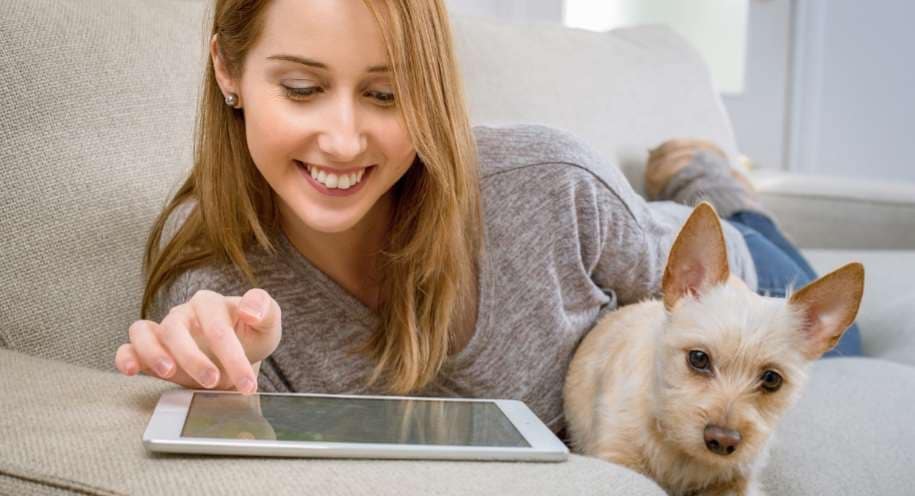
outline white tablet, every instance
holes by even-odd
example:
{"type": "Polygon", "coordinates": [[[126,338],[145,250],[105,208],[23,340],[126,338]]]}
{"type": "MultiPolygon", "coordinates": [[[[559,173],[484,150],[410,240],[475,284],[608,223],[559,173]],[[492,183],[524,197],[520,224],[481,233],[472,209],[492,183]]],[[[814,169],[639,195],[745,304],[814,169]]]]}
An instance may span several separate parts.
{"type": "Polygon", "coordinates": [[[285,393],[259,393],[246,396],[236,392],[179,389],[163,393],[143,436],[144,445],[150,451],[223,455],[366,458],[500,460],[525,461],[562,461],[568,458],[568,449],[522,401],[508,400],[285,393]]]}

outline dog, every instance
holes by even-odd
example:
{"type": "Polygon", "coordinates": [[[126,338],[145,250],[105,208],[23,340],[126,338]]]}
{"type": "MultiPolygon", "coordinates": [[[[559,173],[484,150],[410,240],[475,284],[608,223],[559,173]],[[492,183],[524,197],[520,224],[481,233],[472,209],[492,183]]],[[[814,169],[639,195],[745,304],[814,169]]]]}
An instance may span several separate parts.
{"type": "Polygon", "coordinates": [[[730,271],[722,228],[717,213],[707,201],[693,209],[671,248],[662,281],[662,299],[647,300],[613,310],[602,317],[577,347],[565,380],[563,397],[571,447],[576,451],[622,465],[650,477],[671,495],[764,495],[757,478],[766,461],[770,437],[783,413],[800,395],[807,380],[807,365],[834,347],[857,315],[864,288],[864,269],[861,263],[852,262],[781,298],[758,295],[730,271]]]}

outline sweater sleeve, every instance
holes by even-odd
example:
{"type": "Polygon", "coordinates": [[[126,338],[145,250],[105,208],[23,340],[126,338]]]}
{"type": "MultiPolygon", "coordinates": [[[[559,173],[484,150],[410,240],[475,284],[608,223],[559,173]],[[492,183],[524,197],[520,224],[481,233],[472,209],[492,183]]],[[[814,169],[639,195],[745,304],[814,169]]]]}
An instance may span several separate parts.
{"type": "MultiPolygon", "coordinates": [[[[619,168],[574,134],[561,129],[534,124],[522,124],[506,126],[475,126],[482,163],[503,169],[533,164],[551,163],[566,165],[568,170],[580,171],[567,176],[576,192],[571,213],[564,204],[559,215],[572,214],[572,218],[563,220],[575,224],[582,262],[592,281],[608,294],[615,293],[619,304],[633,303],[642,299],[660,296],[662,275],[666,265],[668,253],[680,229],[692,211],[691,207],[671,202],[648,202],[635,192],[619,168]]],[[[741,233],[726,221],[722,222],[731,271],[755,290],[757,286],[757,274],[749,251],[741,233]]]]}
{"type": "MultiPolygon", "coordinates": [[[[661,293],[661,283],[669,252],[681,228],[693,210],[691,207],[671,202],[647,202],[633,190],[621,172],[614,167],[603,167],[596,179],[600,184],[596,197],[600,231],[596,236],[598,259],[591,274],[595,283],[606,290],[611,289],[615,292],[621,305],[637,302],[643,299],[660,297],[661,293]]],[[[756,270],[745,241],[739,231],[723,219],[722,224],[728,255],[730,270],[755,291],[757,284],[756,270]]]]}
{"type": "MultiPolygon", "coordinates": [[[[661,283],[669,252],[680,230],[692,211],[692,207],[672,202],[648,202],[635,191],[618,167],[602,157],[591,147],[570,133],[537,128],[539,133],[546,133],[555,148],[559,149],[563,160],[585,170],[585,189],[589,190],[588,194],[576,195],[577,215],[581,218],[590,218],[595,221],[580,223],[578,228],[584,264],[589,271],[592,281],[607,293],[614,292],[620,305],[637,302],[643,299],[660,297],[661,283]]],[[[722,224],[731,272],[740,278],[754,291],[757,286],[757,273],[745,240],[739,231],[725,220],[722,224]]]]}

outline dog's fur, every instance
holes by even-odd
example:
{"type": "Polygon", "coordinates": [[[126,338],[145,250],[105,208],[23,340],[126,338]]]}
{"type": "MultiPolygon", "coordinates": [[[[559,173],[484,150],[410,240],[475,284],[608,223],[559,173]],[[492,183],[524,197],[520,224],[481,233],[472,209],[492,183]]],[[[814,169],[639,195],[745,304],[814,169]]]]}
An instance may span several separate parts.
{"type": "Polygon", "coordinates": [[[798,398],[807,379],[806,367],[835,345],[856,317],[863,292],[864,270],[860,263],[851,263],[811,283],[784,299],[757,295],[729,271],[721,224],[712,206],[705,201],[694,209],[671,249],[662,284],[663,300],[650,300],[625,306],[606,314],[582,340],[571,363],[564,389],[564,407],[573,450],[620,464],[653,478],[671,495],[762,495],[757,476],[766,461],[768,440],[782,414],[798,398]],[[706,444],[704,434],[708,425],[739,432],[740,440],[732,454],[715,454],[706,444]],[[763,390],[761,379],[765,371],[773,371],[782,377],[781,387],[773,392],[763,390]],[[707,354],[709,366],[698,370],[688,357],[693,349],[707,354]]]}

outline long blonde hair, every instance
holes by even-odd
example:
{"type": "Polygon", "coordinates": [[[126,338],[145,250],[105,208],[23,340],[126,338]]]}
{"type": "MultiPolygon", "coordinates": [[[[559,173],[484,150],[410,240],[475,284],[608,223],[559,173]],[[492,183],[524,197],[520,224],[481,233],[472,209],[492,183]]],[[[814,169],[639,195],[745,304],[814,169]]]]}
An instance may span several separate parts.
{"type": "MultiPolygon", "coordinates": [[[[387,390],[398,395],[419,390],[435,378],[448,355],[452,336],[462,316],[474,306],[469,289],[475,285],[476,264],[483,252],[482,219],[477,154],[466,108],[446,10],[441,0],[364,0],[379,23],[392,69],[398,104],[418,158],[394,188],[395,205],[392,226],[380,256],[379,328],[353,351],[371,356],[377,364],[367,383],[371,385],[383,377],[387,390]]],[[[212,61],[208,59],[195,128],[194,165],[189,176],[157,218],[148,238],[143,262],[146,279],[140,318],[146,318],[159,290],[170,285],[182,272],[211,263],[229,262],[238,268],[252,287],[259,286],[244,251],[254,243],[275,254],[271,237],[279,233],[279,213],[272,189],[255,167],[246,144],[243,114],[227,105],[216,81],[212,61]],[[159,250],[166,221],[176,208],[188,200],[196,200],[196,206],[168,242],[159,250]]],[[[262,32],[268,0],[215,0],[211,35],[218,34],[220,52],[232,77],[241,76],[246,55],[262,32]]]]}

